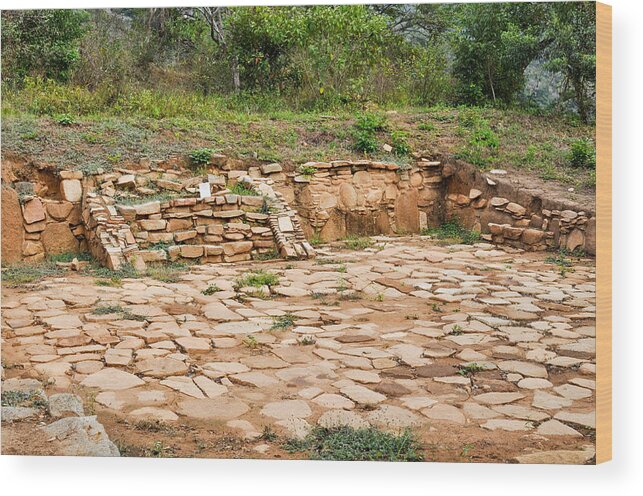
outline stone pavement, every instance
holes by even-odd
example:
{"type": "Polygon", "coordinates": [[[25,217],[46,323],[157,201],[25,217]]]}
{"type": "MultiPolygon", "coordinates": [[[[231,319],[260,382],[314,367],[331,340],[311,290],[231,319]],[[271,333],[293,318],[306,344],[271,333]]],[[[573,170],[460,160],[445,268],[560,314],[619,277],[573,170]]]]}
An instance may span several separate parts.
{"type": "Polygon", "coordinates": [[[312,426],[374,426],[394,430],[409,427],[419,433],[476,429],[484,435],[522,432],[546,447],[549,439],[570,444],[567,451],[556,449],[543,454],[517,453],[507,446],[507,459],[522,455],[525,462],[561,461],[591,458],[595,423],[595,268],[589,258],[562,274],[557,266],[545,262],[547,253],[529,253],[487,244],[439,246],[425,237],[380,238],[373,248],[353,252],[329,245],[319,250],[318,260],[195,266],[175,284],[148,279],[124,280],[121,288],[96,286],[92,278],[79,275],[47,280],[31,291],[3,288],[2,309],[3,364],[7,368],[5,375],[44,378],[56,392],[83,390],[94,392],[96,413],[108,412],[131,420],[158,419],[167,422],[214,422],[247,439],[256,439],[265,424],[288,437],[304,437],[312,426]],[[234,282],[249,271],[260,269],[278,274],[278,286],[241,288],[234,282]],[[108,314],[94,313],[96,307],[119,306],[124,310],[108,314]],[[220,290],[206,296],[201,292],[213,284],[220,290]]]}

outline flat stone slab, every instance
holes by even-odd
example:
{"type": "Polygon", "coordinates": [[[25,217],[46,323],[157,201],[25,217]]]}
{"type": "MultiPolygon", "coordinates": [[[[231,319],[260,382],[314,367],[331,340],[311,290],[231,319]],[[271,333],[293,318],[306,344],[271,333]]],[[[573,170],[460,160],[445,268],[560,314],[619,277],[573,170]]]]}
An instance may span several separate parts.
{"type": "Polygon", "coordinates": [[[297,418],[306,418],[312,415],[312,412],[306,401],[302,400],[284,400],[282,401],[272,402],[267,404],[262,408],[261,413],[262,415],[281,420],[284,420],[292,417],[297,418]]]}
{"type": "Polygon", "coordinates": [[[516,401],[525,397],[526,396],[520,393],[504,392],[494,392],[490,393],[484,393],[477,395],[473,396],[473,399],[481,403],[489,405],[497,405],[509,403],[516,401]]]}
{"type": "Polygon", "coordinates": [[[349,385],[340,389],[340,392],[355,402],[361,404],[376,404],[386,400],[386,396],[360,385],[349,385]]]}
{"type": "Polygon", "coordinates": [[[352,411],[340,410],[329,410],[321,415],[318,420],[318,425],[325,428],[336,428],[346,426],[355,429],[361,429],[369,427],[369,423],[358,414],[352,411]]]}
{"type": "Polygon", "coordinates": [[[142,374],[147,376],[159,378],[180,375],[187,373],[188,369],[187,365],[184,362],[170,358],[149,358],[136,362],[135,366],[137,371],[142,374]]]}
{"type": "Polygon", "coordinates": [[[391,429],[395,430],[399,429],[415,427],[422,423],[422,418],[409,410],[397,406],[389,405],[380,405],[377,410],[370,412],[367,416],[368,421],[373,425],[386,429],[391,429]]]}
{"type": "Polygon", "coordinates": [[[229,420],[240,417],[249,411],[248,405],[240,400],[228,398],[219,398],[213,399],[209,398],[201,399],[196,399],[190,398],[180,401],[178,404],[177,413],[181,415],[193,418],[205,420],[229,420]]]}
{"type": "Polygon", "coordinates": [[[145,382],[133,374],[114,368],[105,368],[97,372],[86,377],[80,384],[87,387],[95,387],[104,390],[123,390],[128,389],[145,384],[145,382]]]}
{"type": "Polygon", "coordinates": [[[102,424],[98,423],[96,415],[87,417],[70,417],[59,420],[47,426],[40,428],[51,443],[58,455],[71,456],[120,456],[118,449],[109,439],[102,424]]]}
{"type": "Polygon", "coordinates": [[[273,385],[278,383],[279,381],[276,379],[260,372],[246,372],[229,376],[229,378],[233,383],[260,388],[273,385]]]}

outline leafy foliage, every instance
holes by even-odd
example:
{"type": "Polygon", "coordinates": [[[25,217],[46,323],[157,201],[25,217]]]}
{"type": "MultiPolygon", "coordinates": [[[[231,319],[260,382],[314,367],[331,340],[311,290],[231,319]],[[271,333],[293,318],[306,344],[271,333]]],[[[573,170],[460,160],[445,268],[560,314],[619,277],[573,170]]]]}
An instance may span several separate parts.
{"type": "Polygon", "coordinates": [[[440,226],[436,228],[428,228],[422,234],[431,236],[441,240],[447,241],[451,243],[468,244],[474,244],[480,240],[480,233],[475,231],[470,230],[464,227],[458,219],[451,219],[440,226]]]}
{"type": "Polygon", "coordinates": [[[331,429],[317,427],[303,440],[290,439],[284,445],[284,449],[290,452],[308,452],[310,458],[320,460],[359,461],[422,461],[423,457],[419,454],[420,446],[411,431],[406,430],[397,435],[388,433],[374,428],[355,429],[345,426],[331,429]]]}
{"type": "Polygon", "coordinates": [[[591,140],[584,139],[580,139],[572,142],[568,156],[568,159],[572,167],[581,168],[596,168],[596,159],[594,146],[591,140]]]}

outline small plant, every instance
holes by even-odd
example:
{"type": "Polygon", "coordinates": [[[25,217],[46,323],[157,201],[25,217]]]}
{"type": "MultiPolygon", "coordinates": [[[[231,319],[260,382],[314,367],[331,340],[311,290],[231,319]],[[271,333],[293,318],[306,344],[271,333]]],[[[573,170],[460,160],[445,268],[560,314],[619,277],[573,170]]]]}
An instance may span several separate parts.
{"type": "Polygon", "coordinates": [[[369,237],[364,237],[350,236],[344,239],[344,245],[347,249],[354,250],[362,250],[368,248],[372,246],[373,242],[369,237]]]}
{"type": "Polygon", "coordinates": [[[258,253],[253,255],[253,260],[263,261],[279,259],[280,255],[276,249],[273,249],[262,253],[258,253]]]}
{"type": "Polygon", "coordinates": [[[441,240],[456,244],[474,244],[480,240],[480,233],[466,228],[456,219],[452,219],[436,228],[429,228],[422,231],[422,235],[428,235],[441,240]]]}
{"type": "Polygon", "coordinates": [[[301,165],[298,168],[299,175],[300,174],[307,177],[312,177],[317,171],[316,167],[313,166],[301,165]]]}
{"type": "Polygon", "coordinates": [[[155,441],[151,447],[145,450],[145,455],[149,457],[162,458],[172,456],[173,450],[171,447],[164,445],[162,441],[155,441]]]}
{"type": "Polygon", "coordinates": [[[313,345],[316,343],[316,339],[312,336],[305,336],[298,339],[297,340],[298,345],[304,346],[313,345]]]}
{"type": "Polygon", "coordinates": [[[216,284],[211,284],[205,289],[201,292],[203,295],[208,296],[213,295],[213,294],[221,291],[221,287],[220,289],[216,284]]]}
{"type": "Polygon", "coordinates": [[[341,273],[345,273],[347,272],[347,268],[345,264],[340,264],[336,269],[337,272],[341,273]]]}
{"type": "Polygon", "coordinates": [[[387,124],[386,120],[386,116],[382,114],[372,113],[365,113],[357,116],[356,121],[354,125],[355,129],[363,131],[368,131],[373,132],[386,130],[387,124]]]}
{"type": "Polygon", "coordinates": [[[443,311],[441,307],[440,307],[438,303],[432,303],[431,306],[433,312],[440,313],[443,311]]]}
{"type": "Polygon", "coordinates": [[[393,153],[397,156],[405,156],[409,155],[410,151],[410,147],[407,139],[408,133],[401,131],[395,131],[391,133],[391,145],[393,149],[393,153]]]}
{"type": "Polygon", "coordinates": [[[287,452],[308,452],[310,459],[323,460],[366,461],[422,461],[423,458],[419,452],[421,446],[409,429],[397,434],[388,433],[372,427],[359,429],[344,426],[330,429],[318,427],[314,428],[304,440],[292,439],[287,440],[283,447],[287,452]]]}
{"type": "Polygon", "coordinates": [[[386,117],[383,115],[370,113],[366,113],[358,116],[354,125],[353,133],[354,147],[356,151],[364,153],[373,153],[378,150],[378,144],[376,136],[376,132],[385,130],[386,126],[386,117]]]}
{"type": "Polygon", "coordinates": [[[447,334],[454,336],[458,336],[463,334],[463,328],[459,325],[457,324],[453,326],[451,331],[447,334]]]}
{"type": "Polygon", "coordinates": [[[75,123],[75,119],[69,114],[61,114],[55,117],[55,119],[57,124],[64,126],[69,126],[74,124],[75,123]]]}
{"type": "Polygon", "coordinates": [[[229,189],[231,194],[235,194],[241,196],[258,196],[261,194],[255,190],[252,186],[244,182],[238,182],[231,186],[226,189],[229,189]]]}
{"type": "Polygon", "coordinates": [[[375,297],[375,300],[379,302],[383,302],[385,298],[383,292],[378,292],[375,297]]]}
{"type": "Polygon", "coordinates": [[[245,274],[235,282],[238,288],[249,287],[255,287],[259,288],[265,286],[271,287],[279,284],[279,276],[274,273],[261,270],[254,270],[256,271],[251,271],[245,274]]]}
{"type": "Polygon", "coordinates": [[[407,314],[405,317],[406,320],[419,320],[419,315],[417,314],[407,314]]]}
{"type": "Polygon", "coordinates": [[[273,317],[273,323],[270,329],[273,330],[285,330],[293,327],[296,317],[295,315],[289,313],[279,316],[273,317]]]}
{"type": "Polygon", "coordinates": [[[426,122],[422,122],[417,126],[418,128],[418,130],[432,132],[430,131],[434,131],[436,128],[434,124],[426,122]]]}
{"type": "Polygon", "coordinates": [[[378,150],[378,142],[376,137],[373,132],[360,130],[356,130],[353,135],[354,139],[354,149],[359,152],[366,154],[373,153],[378,150]]]}
{"type": "Polygon", "coordinates": [[[478,372],[483,371],[484,367],[476,363],[471,363],[471,364],[460,366],[459,369],[458,374],[462,376],[471,376],[478,372]]]}
{"type": "Polygon", "coordinates": [[[92,313],[96,315],[105,315],[117,313],[121,313],[123,312],[123,308],[119,305],[107,305],[105,306],[96,307],[92,313]]]}
{"type": "Polygon", "coordinates": [[[142,315],[132,313],[130,310],[126,309],[122,312],[122,319],[125,320],[129,320],[142,322],[147,321],[146,317],[142,315]]]}
{"type": "Polygon", "coordinates": [[[258,341],[255,336],[249,335],[242,342],[246,347],[253,350],[259,348],[261,345],[258,341]]]}
{"type": "Polygon", "coordinates": [[[121,287],[122,285],[122,280],[117,278],[111,278],[107,279],[98,279],[94,281],[95,286],[108,287],[121,287]]]}
{"type": "Polygon", "coordinates": [[[596,159],[594,146],[591,140],[583,139],[579,139],[572,142],[567,158],[571,166],[576,168],[595,169],[596,165],[596,159]]]}
{"type": "Polygon", "coordinates": [[[319,246],[324,243],[318,233],[316,233],[308,240],[311,245],[311,246],[315,247],[319,246]]]}
{"type": "Polygon", "coordinates": [[[273,442],[277,440],[278,438],[277,434],[274,431],[271,426],[265,425],[259,439],[264,441],[273,442]]]}
{"type": "Polygon", "coordinates": [[[191,161],[193,165],[205,165],[209,163],[212,158],[214,151],[208,148],[201,148],[192,151],[189,155],[191,161]]]}

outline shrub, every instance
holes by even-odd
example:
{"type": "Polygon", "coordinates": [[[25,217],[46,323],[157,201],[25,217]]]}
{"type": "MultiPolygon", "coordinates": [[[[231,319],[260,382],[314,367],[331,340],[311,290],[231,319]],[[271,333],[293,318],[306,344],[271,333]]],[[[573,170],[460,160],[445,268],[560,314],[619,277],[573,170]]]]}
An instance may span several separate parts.
{"type": "Polygon", "coordinates": [[[259,287],[266,286],[271,287],[279,284],[279,278],[277,274],[261,270],[257,270],[255,271],[251,271],[245,274],[240,278],[236,282],[237,287],[259,287]]]}
{"type": "Polygon", "coordinates": [[[373,241],[368,237],[364,237],[348,236],[344,241],[344,245],[347,249],[356,250],[360,250],[368,248],[373,245],[373,241]]]}
{"type": "Polygon", "coordinates": [[[314,175],[317,171],[317,169],[313,166],[300,165],[298,169],[298,172],[302,175],[309,177],[314,175]]]}
{"type": "Polygon", "coordinates": [[[572,143],[567,158],[572,167],[579,168],[594,169],[596,165],[595,150],[592,141],[587,139],[578,139],[572,143]]]}
{"type": "Polygon", "coordinates": [[[246,183],[242,182],[237,182],[232,186],[228,187],[231,193],[241,196],[259,196],[259,192],[258,192],[250,185],[246,183]]]}
{"type": "Polygon", "coordinates": [[[407,140],[408,133],[401,131],[394,131],[391,135],[391,139],[392,143],[393,153],[398,156],[407,156],[410,152],[410,147],[407,140]]]}
{"type": "Polygon", "coordinates": [[[221,287],[220,289],[216,284],[211,284],[204,290],[201,293],[206,296],[209,296],[217,292],[221,291],[221,287]]]}
{"type": "Polygon", "coordinates": [[[480,240],[480,233],[466,228],[456,219],[452,219],[436,228],[429,228],[423,231],[422,234],[431,236],[443,240],[460,244],[474,244],[480,240]]]}
{"type": "Polygon", "coordinates": [[[354,149],[359,152],[366,153],[372,153],[378,150],[378,143],[376,138],[374,134],[369,131],[358,130],[354,132],[354,149]]]}
{"type": "Polygon", "coordinates": [[[71,115],[67,114],[61,114],[56,117],[56,122],[60,125],[68,126],[74,124],[75,120],[74,119],[71,115]]]}
{"type": "Polygon", "coordinates": [[[374,427],[359,429],[344,426],[330,429],[317,427],[303,440],[289,439],[284,445],[285,450],[291,452],[308,452],[311,459],[326,460],[359,461],[422,461],[423,458],[419,452],[420,446],[411,431],[406,430],[397,435],[379,430],[374,427]]]}
{"type": "Polygon", "coordinates": [[[367,131],[371,132],[382,131],[386,130],[387,125],[386,120],[386,116],[384,115],[372,113],[365,113],[357,116],[356,121],[354,125],[355,129],[362,131],[367,131]]]}
{"type": "Polygon", "coordinates": [[[208,148],[200,148],[202,149],[197,149],[191,152],[189,156],[192,164],[197,165],[205,165],[209,163],[211,159],[214,152],[208,148]]]}

